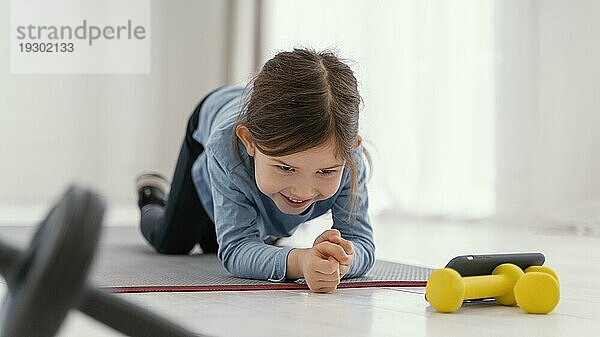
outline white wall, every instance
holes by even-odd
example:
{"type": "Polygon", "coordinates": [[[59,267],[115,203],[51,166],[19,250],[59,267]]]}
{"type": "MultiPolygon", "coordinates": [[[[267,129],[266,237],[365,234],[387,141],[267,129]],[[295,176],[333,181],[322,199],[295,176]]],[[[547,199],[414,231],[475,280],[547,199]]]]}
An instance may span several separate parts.
{"type": "Polygon", "coordinates": [[[539,201],[535,207],[544,213],[553,214],[555,209],[559,209],[558,215],[565,218],[580,217],[600,223],[600,46],[598,37],[600,36],[600,2],[592,0],[558,1],[539,1],[539,16],[538,23],[539,41],[537,53],[539,62],[537,77],[539,81],[538,102],[540,125],[536,147],[541,149],[538,154],[534,184],[535,188],[534,199],[539,201]]]}
{"type": "Polygon", "coordinates": [[[533,201],[532,188],[533,161],[532,157],[535,151],[533,141],[536,137],[535,130],[539,121],[537,110],[537,41],[537,10],[536,2],[516,0],[512,1],[495,1],[494,20],[496,67],[496,114],[495,118],[496,138],[496,162],[497,168],[495,189],[497,194],[496,205],[497,212],[504,215],[530,214],[533,201]]]}
{"type": "MultiPolygon", "coordinates": [[[[78,181],[92,186],[115,204],[135,205],[134,178],[141,170],[151,169],[160,171],[170,176],[173,170],[187,119],[195,105],[203,95],[226,81],[227,2],[217,0],[207,1],[180,0],[176,1],[152,1],[151,73],[146,75],[123,75],[119,74],[97,75],[10,75],[10,51],[8,29],[0,29],[0,205],[47,204],[64,190],[69,182],[78,181]]],[[[0,0],[0,22],[7,23],[10,19],[9,0],[0,0]]]]}
{"type": "Polygon", "coordinates": [[[562,1],[558,0],[539,1],[510,1],[498,2],[499,24],[496,28],[505,36],[500,41],[499,93],[497,97],[498,145],[498,170],[499,211],[504,214],[537,216],[558,221],[600,222],[600,122],[600,45],[597,40],[600,33],[600,2],[591,0],[562,1]]]}

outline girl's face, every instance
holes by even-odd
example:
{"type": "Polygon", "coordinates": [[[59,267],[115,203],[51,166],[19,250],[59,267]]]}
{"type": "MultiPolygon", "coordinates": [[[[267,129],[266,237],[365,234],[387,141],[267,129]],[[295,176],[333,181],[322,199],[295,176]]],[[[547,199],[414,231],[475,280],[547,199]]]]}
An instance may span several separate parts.
{"type": "Polygon", "coordinates": [[[333,142],[329,142],[321,146],[286,156],[278,157],[267,156],[259,151],[249,137],[249,131],[243,127],[239,127],[236,133],[243,143],[249,155],[254,157],[255,175],[256,184],[261,192],[270,197],[282,212],[288,214],[300,214],[316,201],[327,199],[335,194],[339,188],[345,161],[336,157],[333,142]]]}
{"type": "Polygon", "coordinates": [[[256,182],[258,187],[265,195],[269,196],[283,213],[290,214],[300,214],[316,201],[327,199],[335,194],[339,187],[345,162],[335,158],[334,151],[331,145],[328,145],[281,157],[270,157],[255,149],[254,157],[256,182]]]}

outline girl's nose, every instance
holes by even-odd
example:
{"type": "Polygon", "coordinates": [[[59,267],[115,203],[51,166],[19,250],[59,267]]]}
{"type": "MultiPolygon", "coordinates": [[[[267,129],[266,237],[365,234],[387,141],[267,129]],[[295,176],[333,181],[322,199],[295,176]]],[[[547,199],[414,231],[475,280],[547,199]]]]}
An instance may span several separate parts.
{"type": "Polygon", "coordinates": [[[305,186],[298,186],[291,189],[292,197],[296,199],[303,200],[310,199],[316,196],[315,190],[312,186],[308,185],[303,185],[305,186]]]}

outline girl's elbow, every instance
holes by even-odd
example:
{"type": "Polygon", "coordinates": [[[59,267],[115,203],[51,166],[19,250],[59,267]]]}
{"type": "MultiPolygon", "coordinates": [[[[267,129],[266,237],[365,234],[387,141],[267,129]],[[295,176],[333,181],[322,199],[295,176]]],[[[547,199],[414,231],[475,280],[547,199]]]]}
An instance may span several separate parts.
{"type": "Polygon", "coordinates": [[[235,276],[238,276],[237,273],[236,269],[234,265],[234,260],[230,251],[221,246],[219,246],[218,252],[217,254],[218,258],[221,262],[221,264],[224,268],[226,271],[235,276]]]}
{"type": "Polygon", "coordinates": [[[375,263],[376,258],[375,257],[375,248],[376,247],[372,246],[372,249],[368,249],[366,250],[365,259],[365,273],[366,273],[372,269],[375,263]]]}

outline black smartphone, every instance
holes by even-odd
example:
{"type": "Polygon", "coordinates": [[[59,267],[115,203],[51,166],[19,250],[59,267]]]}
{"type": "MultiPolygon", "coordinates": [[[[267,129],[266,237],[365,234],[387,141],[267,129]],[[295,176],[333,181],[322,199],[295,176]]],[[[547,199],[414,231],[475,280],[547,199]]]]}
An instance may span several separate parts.
{"type": "Polygon", "coordinates": [[[541,253],[515,253],[497,254],[475,255],[466,255],[458,256],[450,260],[446,266],[446,268],[451,268],[457,271],[462,277],[484,275],[491,275],[494,269],[499,265],[505,263],[511,263],[517,265],[523,270],[530,266],[541,266],[545,261],[545,256],[541,253]]]}

